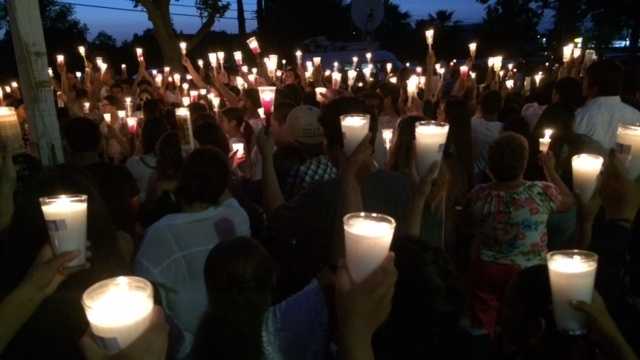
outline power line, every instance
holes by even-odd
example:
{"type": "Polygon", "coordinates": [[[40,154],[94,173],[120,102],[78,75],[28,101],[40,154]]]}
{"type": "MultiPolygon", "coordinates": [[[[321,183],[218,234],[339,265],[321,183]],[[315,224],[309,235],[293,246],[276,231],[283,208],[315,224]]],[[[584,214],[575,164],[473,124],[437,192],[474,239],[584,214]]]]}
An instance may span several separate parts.
{"type": "MultiPolygon", "coordinates": [[[[111,10],[131,12],[140,13],[146,13],[145,10],[116,7],[100,5],[88,4],[78,3],[66,1],[59,1],[59,3],[75,6],[82,7],[102,9],[111,10]]],[[[192,17],[196,18],[200,18],[200,16],[195,14],[177,13],[171,12],[170,15],[175,16],[192,17]]],[[[218,17],[218,19],[233,20],[239,20],[235,17],[218,17]]],[[[256,18],[248,18],[245,20],[256,20],[256,18]]]]}

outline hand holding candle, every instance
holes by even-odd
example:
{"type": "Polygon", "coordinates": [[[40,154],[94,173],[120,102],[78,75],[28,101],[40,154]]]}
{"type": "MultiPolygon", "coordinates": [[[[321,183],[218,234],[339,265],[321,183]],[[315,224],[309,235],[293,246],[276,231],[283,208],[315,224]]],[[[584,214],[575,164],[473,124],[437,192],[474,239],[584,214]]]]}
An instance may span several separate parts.
{"type": "Polygon", "coordinates": [[[343,224],[345,235],[346,261],[348,269],[352,277],[355,282],[361,282],[379,266],[387,255],[394,234],[396,223],[394,219],[386,215],[371,213],[353,213],[346,215],[343,219],[343,224]]]}

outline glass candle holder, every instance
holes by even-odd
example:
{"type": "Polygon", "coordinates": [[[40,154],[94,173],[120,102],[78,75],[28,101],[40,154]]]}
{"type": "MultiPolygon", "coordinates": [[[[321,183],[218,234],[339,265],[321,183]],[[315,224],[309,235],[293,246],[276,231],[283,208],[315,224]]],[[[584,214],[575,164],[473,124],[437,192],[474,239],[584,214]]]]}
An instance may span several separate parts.
{"type": "Polygon", "coordinates": [[[66,252],[77,251],[81,254],[66,266],[68,267],[76,267],[84,265],[86,261],[87,219],[87,195],[77,194],[63,195],[43,197],[39,199],[41,207],[47,227],[52,247],[56,255],[66,252]]]}

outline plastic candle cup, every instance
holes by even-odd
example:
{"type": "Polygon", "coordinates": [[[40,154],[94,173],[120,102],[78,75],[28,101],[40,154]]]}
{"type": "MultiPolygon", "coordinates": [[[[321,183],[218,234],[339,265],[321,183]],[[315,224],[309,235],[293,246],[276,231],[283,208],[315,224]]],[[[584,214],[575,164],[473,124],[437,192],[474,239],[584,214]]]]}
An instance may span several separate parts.
{"type": "Polygon", "coordinates": [[[389,63],[386,64],[386,68],[387,74],[390,74],[392,70],[393,64],[389,62],[389,63]]]}
{"type": "Polygon", "coordinates": [[[197,90],[191,90],[190,92],[189,90],[190,101],[193,103],[197,102],[198,100],[199,91],[197,90]]]}
{"type": "Polygon", "coordinates": [[[422,121],[415,124],[415,132],[417,156],[417,170],[420,177],[425,176],[433,163],[441,160],[445,144],[449,129],[449,124],[435,121],[422,121]]]}
{"type": "Polygon", "coordinates": [[[85,264],[86,260],[87,209],[87,195],[60,195],[54,196],[43,197],[39,199],[42,211],[47,227],[51,242],[52,247],[56,255],[66,252],[73,251],[77,251],[81,254],[66,266],[69,267],[76,267],[85,264]]]}
{"type": "Polygon", "coordinates": [[[13,107],[0,107],[0,137],[7,147],[10,154],[14,154],[26,151],[25,150],[21,129],[17,115],[13,107]]]}
{"type": "Polygon", "coordinates": [[[126,121],[127,123],[127,127],[130,134],[135,135],[137,132],[138,123],[138,119],[135,117],[127,117],[126,121]]]}
{"type": "Polygon", "coordinates": [[[348,82],[348,86],[351,88],[355,82],[355,80],[357,76],[357,71],[353,70],[349,70],[347,73],[348,82]]]}
{"type": "Polygon", "coordinates": [[[90,102],[83,102],[83,113],[85,114],[89,114],[90,110],[91,104],[90,102]]]}
{"type": "Polygon", "coordinates": [[[576,59],[580,57],[582,53],[582,49],[580,48],[574,48],[572,54],[573,58],[576,59]]]}
{"type": "Polygon", "coordinates": [[[568,62],[571,58],[573,52],[574,46],[573,42],[563,47],[563,62],[568,62]]]}
{"type": "Polygon", "coordinates": [[[322,58],[320,57],[313,57],[313,63],[314,67],[319,67],[321,64],[322,58]]]}
{"type": "Polygon", "coordinates": [[[143,49],[141,48],[137,48],[135,49],[137,58],[139,62],[143,61],[144,60],[143,55],[143,49]]]}
{"type": "Polygon", "coordinates": [[[382,132],[382,136],[384,141],[385,147],[388,151],[390,148],[394,130],[392,129],[383,129],[382,132]]]}
{"type": "Polygon", "coordinates": [[[118,110],[117,113],[118,119],[120,123],[123,123],[126,119],[126,111],[122,110],[118,110]]]}
{"type": "Polygon", "coordinates": [[[333,72],[332,75],[332,88],[335,89],[339,89],[341,84],[342,78],[342,73],[338,72],[333,72]]]}
{"type": "Polygon", "coordinates": [[[265,114],[268,118],[273,112],[274,107],[276,92],[276,87],[272,86],[262,86],[258,88],[261,102],[262,106],[265,110],[265,114]]]}
{"type": "Polygon", "coordinates": [[[327,88],[323,87],[316,87],[315,90],[316,97],[316,101],[319,103],[324,103],[325,101],[325,96],[327,92],[327,88]]]}
{"type": "Polygon", "coordinates": [[[83,46],[78,46],[78,50],[81,56],[84,58],[86,54],[85,49],[85,47],[83,46]]]}
{"type": "Polygon", "coordinates": [[[598,255],[590,252],[575,250],[551,251],[547,255],[547,262],[553,302],[554,317],[559,330],[572,335],[580,335],[587,332],[586,316],[571,307],[571,301],[583,301],[591,304],[597,266],[598,255]]]}
{"type": "Polygon", "coordinates": [[[554,130],[550,129],[545,129],[544,132],[544,138],[540,138],[539,141],[539,148],[540,152],[546,153],[548,151],[551,140],[551,136],[554,130]]]}
{"type": "Polygon", "coordinates": [[[181,52],[182,55],[186,55],[187,49],[187,43],[183,41],[179,43],[179,45],[181,52]]]}
{"type": "Polygon", "coordinates": [[[572,164],[573,184],[574,190],[579,197],[585,202],[591,199],[597,184],[597,179],[602,167],[604,160],[601,156],[590,154],[580,154],[572,157],[572,164]]]}
{"type": "Polygon", "coordinates": [[[218,51],[217,54],[216,53],[220,66],[223,67],[224,65],[225,53],[222,51],[218,51]]]}
{"type": "Polygon", "coordinates": [[[236,152],[236,157],[240,157],[244,156],[245,153],[244,148],[244,143],[240,142],[234,142],[230,145],[232,145],[232,151],[236,152]]]}
{"type": "Polygon", "coordinates": [[[161,74],[157,74],[155,78],[155,83],[156,87],[162,87],[163,79],[163,75],[161,74]]]}
{"type": "Polygon", "coordinates": [[[241,66],[243,63],[243,55],[241,51],[237,51],[233,52],[234,59],[237,66],[241,66]]]}
{"type": "Polygon", "coordinates": [[[463,66],[460,66],[460,74],[462,78],[467,78],[467,77],[469,74],[469,67],[465,65],[461,65],[463,66]]]}
{"type": "Polygon", "coordinates": [[[257,40],[255,37],[252,37],[247,40],[247,43],[254,55],[258,55],[261,51],[257,40]]]}
{"type": "Polygon", "coordinates": [[[472,42],[468,44],[469,51],[472,58],[475,58],[476,54],[477,47],[477,43],[476,42],[472,42]]]}
{"type": "Polygon", "coordinates": [[[389,78],[389,82],[395,84],[397,84],[397,80],[398,81],[396,76],[392,76],[389,78]]]}
{"type": "Polygon", "coordinates": [[[372,54],[371,52],[367,52],[365,55],[366,58],[368,63],[371,63],[372,59],[372,54]]]}
{"type": "Polygon", "coordinates": [[[408,106],[411,106],[413,99],[417,97],[418,86],[419,84],[419,78],[415,75],[411,75],[407,81],[408,106]]]}
{"type": "Polygon", "coordinates": [[[211,67],[215,68],[217,63],[217,57],[216,53],[208,53],[208,59],[211,66],[211,67]]]}
{"type": "Polygon", "coordinates": [[[56,55],[56,60],[57,64],[62,65],[64,64],[64,55],[60,54],[58,55],[56,55]]]}
{"type": "Polygon", "coordinates": [[[539,87],[541,81],[543,77],[543,73],[541,72],[540,72],[535,75],[534,76],[534,80],[536,84],[536,87],[539,87]]]}
{"type": "Polygon", "coordinates": [[[622,156],[625,161],[628,177],[635,180],[640,174],[640,125],[619,125],[617,133],[617,142],[616,146],[618,153],[622,156]]]}
{"type": "Polygon", "coordinates": [[[434,29],[429,29],[425,31],[425,35],[427,43],[427,44],[430,48],[432,44],[433,46],[434,33],[434,29]]]}
{"type": "Polygon", "coordinates": [[[382,264],[389,251],[390,244],[393,238],[396,224],[395,220],[388,216],[380,214],[361,212],[363,213],[353,213],[346,215],[343,219],[343,224],[345,235],[346,261],[350,273],[355,282],[361,282],[379,266],[382,264]]]}
{"type": "Polygon", "coordinates": [[[78,71],[79,72],[75,72],[76,79],[79,81],[81,81],[82,77],[82,73],[78,71]]]}
{"type": "Polygon", "coordinates": [[[111,125],[112,118],[110,113],[104,113],[103,116],[105,122],[109,125],[111,125]]]}
{"type": "Polygon", "coordinates": [[[148,327],[151,321],[154,301],[153,296],[153,288],[149,282],[143,278],[128,276],[122,276],[98,282],[86,290],[82,297],[82,304],[92,331],[99,345],[109,354],[113,354],[125,348],[138,338],[148,327]]]}
{"type": "Polygon", "coordinates": [[[357,56],[353,56],[352,59],[352,61],[353,65],[352,65],[354,69],[356,68],[359,58],[357,56]]]}
{"type": "Polygon", "coordinates": [[[348,114],[340,116],[341,123],[341,127],[343,134],[344,152],[347,157],[350,156],[355,149],[369,131],[370,123],[370,116],[367,114],[348,114]]]}
{"type": "Polygon", "coordinates": [[[175,108],[176,121],[177,123],[177,129],[180,142],[185,150],[193,150],[195,145],[193,135],[192,125],[190,115],[189,109],[186,107],[175,108]]]}

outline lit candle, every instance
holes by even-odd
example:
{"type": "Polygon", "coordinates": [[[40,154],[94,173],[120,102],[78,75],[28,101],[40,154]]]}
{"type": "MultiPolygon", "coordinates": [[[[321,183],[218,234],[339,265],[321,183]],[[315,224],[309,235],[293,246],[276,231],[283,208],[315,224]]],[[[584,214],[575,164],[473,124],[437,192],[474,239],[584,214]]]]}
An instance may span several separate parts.
{"type": "Polygon", "coordinates": [[[477,42],[472,42],[468,44],[468,46],[471,58],[475,58],[477,49],[477,42]]]}
{"type": "Polygon", "coordinates": [[[389,78],[389,82],[393,84],[397,84],[398,80],[396,76],[392,76],[389,78]]]}
{"type": "Polygon", "coordinates": [[[417,66],[415,70],[416,70],[416,74],[418,75],[422,75],[423,69],[421,66],[417,66]]]}
{"type": "Polygon", "coordinates": [[[302,56],[303,54],[301,50],[297,50],[295,54],[296,56],[297,64],[300,65],[302,64],[302,56]]]}
{"type": "Polygon", "coordinates": [[[431,50],[432,43],[433,45],[434,33],[434,29],[428,29],[430,30],[426,30],[425,33],[427,44],[431,50]]]}
{"type": "Polygon", "coordinates": [[[407,84],[408,105],[409,106],[411,106],[413,99],[417,97],[417,95],[419,80],[417,76],[415,75],[411,75],[407,81],[406,86],[407,84]]]}
{"type": "Polygon", "coordinates": [[[393,64],[390,62],[386,64],[386,68],[387,74],[391,74],[392,68],[393,68],[393,64]]]}
{"type": "Polygon", "coordinates": [[[334,72],[338,71],[339,67],[339,64],[336,60],[333,64],[333,66],[334,72]]]}
{"type": "Polygon", "coordinates": [[[574,44],[572,43],[569,44],[563,47],[563,62],[568,62],[571,58],[574,47],[574,44]]]}
{"type": "Polygon", "coordinates": [[[342,73],[338,72],[333,72],[332,75],[332,88],[335,89],[339,89],[341,84],[342,78],[342,73]]]}
{"type": "Polygon", "coordinates": [[[371,73],[372,69],[369,65],[362,70],[365,77],[367,81],[370,81],[371,79],[371,73]]]}
{"type": "Polygon", "coordinates": [[[551,140],[551,136],[554,130],[550,129],[545,129],[544,132],[544,138],[540,138],[539,141],[539,148],[540,152],[546,153],[548,151],[551,140]]]}
{"type": "Polygon", "coordinates": [[[232,151],[236,152],[236,157],[243,157],[245,154],[244,145],[245,144],[239,141],[235,141],[231,144],[232,148],[232,151]]]}
{"type": "Polygon", "coordinates": [[[189,109],[186,107],[175,108],[176,121],[177,123],[177,130],[180,141],[182,145],[185,150],[193,150],[195,142],[194,142],[192,126],[189,109]]]}
{"type": "Polygon", "coordinates": [[[332,73],[331,70],[328,69],[324,71],[324,77],[327,77],[331,76],[332,73]]]}
{"type": "Polygon", "coordinates": [[[495,56],[493,62],[493,67],[495,72],[499,72],[502,67],[503,56],[495,56]]]}
{"type": "Polygon", "coordinates": [[[385,147],[388,151],[390,148],[394,130],[390,128],[388,129],[383,129],[382,131],[382,135],[385,145],[385,147]]]}
{"type": "Polygon", "coordinates": [[[126,78],[128,77],[127,72],[127,68],[126,64],[121,64],[121,67],[122,75],[125,79],[126,78]]]}
{"type": "Polygon", "coordinates": [[[157,74],[158,76],[158,71],[155,69],[151,69],[151,74],[154,78],[157,74]]]}
{"type": "Polygon", "coordinates": [[[125,107],[127,114],[128,117],[132,116],[133,112],[133,108],[132,99],[131,97],[125,97],[125,107]]]}
{"type": "Polygon", "coordinates": [[[127,117],[126,120],[128,130],[130,134],[134,135],[137,133],[138,123],[138,119],[135,117],[127,117]]]}
{"type": "Polygon", "coordinates": [[[575,59],[579,58],[582,52],[582,49],[580,48],[574,48],[572,54],[573,58],[575,59]]]}
{"type": "Polygon", "coordinates": [[[237,66],[242,66],[243,62],[243,55],[241,51],[237,51],[233,52],[234,59],[237,66]]]}
{"type": "Polygon", "coordinates": [[[7,149],[10,154],[14,154],[26,151],[25,150],[21,129],[17,115],[13,107],[0,107],[0,137],[7,148],[7,149]]]}
{"type": "Polygon", "coordinates": [[[258,86],[259,94],[262,106],[265,110],[265,114],[268,119],[273,112],[276,94],[276,87],[272,86],[263,86],[259,87],[258,86]]]}
{"type": "Polygon", "coordinates": [[[170,73],[171,69],[170,67],[166,66],[163,69],[164,73],[168,75],[170,73]]]}
{"type": "Polygon", "coordinates": [[[248,73],[249,71],[249,69],[247,65],[243,65],[241,68],[241,71],[244,73],[248,73]]]}
{"type": "Polygon", "coordinates": [[[476,78],[476,73],[474,71],[470,71],[470,73],[469,73],[472,80],[475,80],[476,78]]]}
{"type": "Polygon", "coordinates": [[[252,37],[247,40],[247,43],[254,55],[258,55],[261,52],[258,41],[257,40],[255,37],[252,37]]]}
{"type": "Polygon", "coordinates": [[[144,60],[143,53],[143,49],[138,47],[139,48],[135,48],[137,58],[139,62],[142,62],[144,60]]]}
{"type": "MultiPolygon", "coordinates": [[[[50,67],[48,67],[48,74],[51,79],[54,76],[53,69],[50,67]]],[[[0,100],[2,100],[1,93],[0,95],[0,100]]]]}
{"type": "Polygon", "coordinates": [[[158,88],[162,87],[163,81],[163,75],[161,74],[157,74],[155,78],[155,83],[158,88]]]}
{"type": "Polygon", "coordinates": [[[513,63],[509,63],[507,66],[509,71],[512,71],[514,67],[514,64],[513,63]]]}
{"type": "Polygon", "coordinates": [[[352,213],[347,215],[343,219],[343,224],[345,235],[345,241],[346,259],[347,267],[352,277],[355,282],[361,282],[377,268],[381,265],[388,253],[390,245],[394,234],[396,223],[394,219],[386,215],[370,213],[352,213]]]}
{"type": "Polygon", "coordinates": [[[327,88],[323,87],[317,87],[315,88],[316,100],[317,102],[323,104],[321,103],[325,103],[325,96],[327,92],[327,88]]]}
{"type": "Polygon", "coordinates": [[[216,53],[208,53],[208,59],[211,67],[215,68],[218,62],[216,53]]]}
{"type": "Polygon", "coordinates": [[[578,38],[574,38],[574,42],[576,45],[576,47],[581,48],[582,46],[583,38],[581,37],[576,37],[578,38]]]}
{"type": "Polygon", "coordinates": [[[601,170],[604,160],[601,156],[590,154],[580,154],[573,156],[572,161],[573,183],[574,190],[579,197],[585,202],[590,200],[595,190],[598,176],[601,170]]]}
{"type": "Polygon", "coordinates": [[[194,103],[198,101],[198,97],[199,93],[198,90],[191,90],[190,92],[189,90],[190,100],[193,104],[194,103]]]}
{"type": "Polygon", "coordinates": [[[257,110],[260,117],[260,119],[266,119],[266,114],[265,116],[264,108],[260,107],[262,108],[258,108],[257,110]]]}
{"type": "Polygon", "coordinates": [[[469,67],[467,65],[464,65],[460,66],[460,74],[463,79],[466,79],[469,74],[469,67]]]}
{"type": "Polygon", "coordinates": [[[86,114],[84,115],[89,114],[90,110],[91,103],[89,102],[83,102],[83,113],[86,114]]]}
{"type": "Polygon", "coordinates": [[[425,176],[433,163],[441,160],[445,144],[449,129],[449,125],[445,123],[433,121],[422,121],[415,124],[415,133],[417,157],[416,162],[418,174],[420,177],[425,176]]]}
{"type": "Polygon", "coordinates": [[[104,113],[103,116],[105,122],[109,125],[111,125],[112,117],[111,119],[111,114],[109,113],[104,113]]]}
{"type": "Polygon", "coordinates": [[[365,55],[366,58],[368,63],[371,63],[372,59],[372,54],[371,52],[367,52],[365,55]]]}
{"type": "Polygon", "coordinates": [[[351,155],[352,153],[369,131],[370,117],[368,114],[347,114],[340,117],[343,136],[344,152],[347,157],[351,155]]]}
{"type": "Polygon", "coordinates": [[[206,96],[207,94],[207,89],[199,89],[198,92],[199,95],[202,96],[206,96]]]}
{"type": "Polygon", "coordinates": [[[539,87],[542,77],[543,79],[543,74],[542,72],[538,72],[535,76],[534,74],[534,80],[536,84],[536,87],[539,87]]]}
{"type": "Polygon", "coordinates": [[[357,71],[356,71],[352,69],[347,72],[348,85],[350,89],[354,84],[357,76],[357,71]]]}
{"type": "Polygon", "coordinates": [[[189,106],[191,102],[189,97],[187,96],[185,96],[181,98],[182,103],[183,107],[187,107],[189,106]]]}
{"type": "Polygon", "coordinates": [[[147,280],[137,277],[121,276],[98,282],[85,291],[82,297],[82,303],[93,334],[107,353],[113,354],[127,347],[134,341],[147,329],[151,322],[154,303],[152,286],[147,280]]]}
{"type": "Polygon", "coordinates": [[[512,90],[514,87],[514,81],[513,79],[509,79],[505,81],[505,86],[508,88],[506,89],[512,90]]]}
{"type": "Polygon", "coordinates": [[[78,50],[80,54],[83,58],[85,58],[86,52],[85,47],[83,46],[78,46],[78,50]]]}
{"type": "Polygon", "coordinates": [[[124,123],[126,119],[126,111],[122,110],[118,110],[116,113],[118,118],[119,123],[124,123]]]}
{"type": "Polygon", "coordinates": [[[64,55],[58,54],[60,55],[56,55],[56,60],[58,65],[63,65],[64,63],[64,55]]]}
{"type": "Polygon", "coordinates": [[[315,67],[317,67],[321,66],[321,64],[322,58],[320,57],[313,57],[313,63],[315,67]]]}
{"type": "Polygon", "coordinates": [[[56,196],[43,197],[39,199],[42,210],[49,234],[51,243],[55,254],[59,254],[72,251],[77,251],[81,254],[67,265],[69,267],[76,267],[85,264],[86,260],[87,195],[60,195],[56,196]]]}
{"type": "Polygon", "coordinates": [[[174,84],[175,82],[176,86],[180,86],[181,84],[181,75],[177,73],[176,72],[173,76],[174,84]]]}
{"type": "Polygon", "coordinates": [[[186,55],[187,49],[187,43],[183,41],[179,43],[179,45],[182,55],[186,55]]]}
{"type": "Polygon", "coordinates": [[[352,63],[353,63],[352,67],[355,69],[357,65],[359,58],[357,56],[353,56],[352,59],[352,63]]]}
{"type": "Polygon", "coordinates": [[[597,266],[598,255],[590,252],[575,250],[551,251],[547,255],[547,262],[553,302],[554,316],[557,328],[561,331],[573,335],[585,334],[587,330],[587,320],[585,315],[571,308],[571,301],[583,301],[591,304],[597,266]]]}
{"type": "Polygon", "coordinates": [[[223,51],[219,51],[217,52],[217,56],[220,66],[220,67],[224,67],[224,65],[225,53],[223,51]]]}
{"type": "Polygon", "coordinates": [[[640,125],[633,126],[631,125],[624,125],[620,124],[618,128],[617,135],[617,143],[616,145],[618,153],[623,156],[626,164],[628,177],[635,180],[640,174],[640,125]]]}
{"type": "Polygon", "coordinates": [[[82,73],[78,71],[79,72],[75,72],[76,79],[79,81],[81,81],[82,77],[82,73]]]}
{"type": "Polygon", "coordinates": [[[219,107],[221,100],[221,98],[215,94],[213,93],[209,93],[207,96],[210,101],[216,112],[219,111],[219,107]]]}

